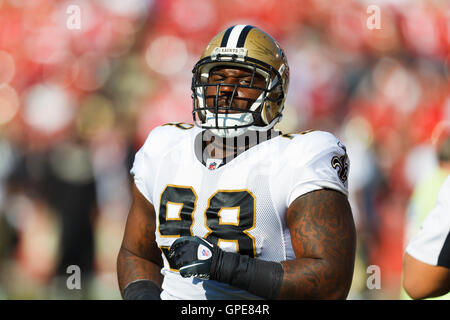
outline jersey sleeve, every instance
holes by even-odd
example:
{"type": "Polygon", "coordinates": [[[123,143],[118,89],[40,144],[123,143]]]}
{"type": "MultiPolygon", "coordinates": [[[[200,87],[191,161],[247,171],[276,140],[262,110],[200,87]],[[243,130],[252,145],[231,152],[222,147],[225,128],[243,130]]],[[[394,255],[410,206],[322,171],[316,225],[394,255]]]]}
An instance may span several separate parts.
{"type": "Polygon", "coordinates": [[[424,221],[418,233],[412,237],[406,248],[406,252],[413,257],[418,260],[431,265],[450,268],[450,183],[450,177],[448,177],[441,188],[437,200],[436,205],[430,212],[424,221]]]}
{"type": "Polygon", "coordinates": [[[153,204],[153,192],[158,164],[158,159],[157,155],[163,153],[164,137],[164,131],[168,129],[162,126],[156,128],[151,131],[143,145],[137,152],[134,159],[133,165],[130,172],[134,179],[135,185],[142,194],[149,202],[153,204]]]}
{"type": "Polygon", "coordinates": [[[287,167],[290,173],[288,178],[289,184],[286,202],[287,207],[298,197],[309,192],[326,188],[336,190],[348,196],[348,177],[350,165],[345,146],[331,133],[319,131],[297,136],[293,142],[289,156],[288,165],[287,167]]]}

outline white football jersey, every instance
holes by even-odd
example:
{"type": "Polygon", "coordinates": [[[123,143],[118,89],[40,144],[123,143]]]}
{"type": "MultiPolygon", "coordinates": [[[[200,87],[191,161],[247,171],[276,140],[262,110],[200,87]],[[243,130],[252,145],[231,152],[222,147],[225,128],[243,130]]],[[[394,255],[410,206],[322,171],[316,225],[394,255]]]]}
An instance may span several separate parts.
{"type": "Polygon", "coordinates": [[[443,184],[439,192],[435,207],[430,212],[424,221],[418,233],[412,237],[405,251],[414,258],[430,265],[439,266],[450,268],[450,175],[443,184]]]}
{"type": "Polygon", "coordinates": [[[188,124],[170,124],[158,127],[151,132],[141,149],[137,152],[132,170],[137,188],[156,209],[156,240],[162,252],[164,266],[161,272],[164,277],[161,299],[259,299],[248,292],[220,282],[195,278],[182,278],[176,270],[170,268],[166,256],[173,241],[181,236],[192,235],[202,237],[218,244],[223,250],[245,254],[259,259],[278,262],[295,258],[286,221],[286,212],[290,204],[298,197],[306,193],[323,188],[334,189],[348,195],[347,179],[349,164],[345,148],[336,137],[327,132],[315,131],[303,134],[278,135],[260,143],[220,166],[220,159],[205,159],[203,164],[194,153],[203,130],[188,124]]]}

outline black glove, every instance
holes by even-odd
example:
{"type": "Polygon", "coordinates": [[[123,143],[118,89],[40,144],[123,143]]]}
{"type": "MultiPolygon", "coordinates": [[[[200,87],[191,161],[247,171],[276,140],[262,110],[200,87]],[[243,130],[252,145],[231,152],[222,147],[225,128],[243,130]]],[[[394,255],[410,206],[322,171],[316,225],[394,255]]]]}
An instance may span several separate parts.
{"type": "Polygon", "coordinates": [[[171,268],[178,269],[181,276],[186,277],[193,276],[207,280],[215,280],[247,291],[261,297],[269,299],[273,299],[278,296],[283,278],[284,271],[280,263],[255,259],[238,253],[226,252],[221,249],[216,245],[202,238],[195,236],[186,236],[176,239],[170,248],[168,258],[171,268]]]}
{"type": "Polygon", "coordinates": [[[186,237],[181,237],[174,241],[170,248],[168,257],[169,259],[169,263],[173,268],[178,269],[181,276],[184,277],[188,277],[193,276],[204,279],[210,279],[213,262],[219,257],[221,250],[218,246],[209,242],[202,238],[195,236],[184,236],[186,237]]]}

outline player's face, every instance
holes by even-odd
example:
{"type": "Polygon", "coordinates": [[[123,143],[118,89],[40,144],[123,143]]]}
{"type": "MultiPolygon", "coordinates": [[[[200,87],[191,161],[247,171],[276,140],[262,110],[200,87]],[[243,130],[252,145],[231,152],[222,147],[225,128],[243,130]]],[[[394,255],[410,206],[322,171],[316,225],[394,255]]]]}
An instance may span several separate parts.
{"type": "MultiPolygon", "coordinates": [[[[229,107],[242,110],[248,110],[259,96],[262,92],[262,90],[250,88],[243,88],[238,86],[248,86],[257,87],[263,89],[266,85],[264,77],[256,73],[252,82],[253,71],[245,68],[231,67],[225,66],[227,67],[216,67],[211,70],[208,83],[211,84],[224,84],[219,86],[208,86],[206,90],[206,103],[208,107],[214,107],[217,93],[217,106],[225,108],[229,107]],[[234,97],[232,96],[235,89],[234,97]]],[[[228,113],[238,113],[238,110],[229,110],[228,113]]],[[[225,110],[220,110],[219,108],[218,112],[223,113],[228,112],[225,110]]]]}

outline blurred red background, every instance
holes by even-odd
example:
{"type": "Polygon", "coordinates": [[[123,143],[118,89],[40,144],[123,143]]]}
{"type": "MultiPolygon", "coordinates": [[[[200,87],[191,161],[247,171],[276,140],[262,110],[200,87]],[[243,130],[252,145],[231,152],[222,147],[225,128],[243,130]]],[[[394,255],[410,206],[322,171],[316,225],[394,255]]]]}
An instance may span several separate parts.
{"type": "Polygon", "coordinates": [[[432,139],[438,127],[450,119],[450,2],[417,0],[338,1],[254,0],[162,0],[36,1],[0,0],[0,185],[0,299],[77,298],[111,299],[120,298],[115,273],[115,261],[121,240],[129,203],[129,170],[135,153],[153,127],[169,122],[191,122],[191,70],[211,37],[226,27],[236,24],[252,24],[271,34],[285,50],[291,69],[290,89],[280,130],[293,132],[310,129],[331,131],[347,145],[351,163],[349,182],[352,206],[358,230],[358,256],[350,299],[400,299],[401,262],[405,240],[411,196],[416,184],[439,167],[432,139]],[[87,264],[80,271],[88,273],[91,285],[79,295],[60,288],[57,284],[68,277],[64,272],[64,247],[87,264]],[[378,265],[381,271],[381,289],[371,290],[366,286],[368,265],[378,265]],[[65,238],[69,225],[80,224],[77,235],[91,240],[77,246],[65,238]],[[367,24],[373,17],[370,4],[380,9],[380,28],[370,29],[367,24]],[[73,216],[84,210],[84,219],[73,216]]]}

